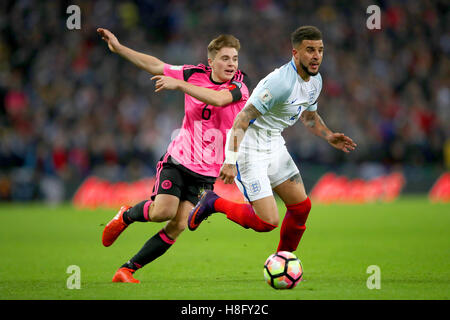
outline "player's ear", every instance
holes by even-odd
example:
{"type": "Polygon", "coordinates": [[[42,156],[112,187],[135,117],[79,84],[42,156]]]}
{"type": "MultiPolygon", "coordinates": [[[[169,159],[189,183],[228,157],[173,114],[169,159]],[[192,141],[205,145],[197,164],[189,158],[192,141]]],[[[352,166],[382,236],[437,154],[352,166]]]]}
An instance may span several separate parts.
{"type": "Polygon", "coordinates": [[[212,65],[213,59],[209,58],[208,58],[207,62],[208,60],[208,65],[212,67],[212,65]]]}
{"type": "Polygon", "coordinates": [[[299,50],[297,48],[293,48],[292,50],[292,54],[295,58],[297,61],[298,59],[299,50]]]}

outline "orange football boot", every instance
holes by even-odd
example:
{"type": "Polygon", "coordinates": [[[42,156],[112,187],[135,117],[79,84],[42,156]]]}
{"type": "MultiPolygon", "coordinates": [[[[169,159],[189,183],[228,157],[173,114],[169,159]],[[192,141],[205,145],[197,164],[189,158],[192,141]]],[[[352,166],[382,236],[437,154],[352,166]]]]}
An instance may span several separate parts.
{"type": "Polygon", "coordinates": [[[117,270],[112,279],[112,282],[134,283],[139,283],[141,282],[133,277],[133,273],[136,271],[130,268],[122,267],[117,270]]]}
{"type": "Polygon", "coordinates": [[[119,236],[128,226],[129,225],[124,222],[123,217],[124,212],[131,208],[130,206],[122,206],[119,211],[111,221],[105,226],[102,237],[102,242],[105,247],[107,247],[113,244],[114,242],[119,236]]]}

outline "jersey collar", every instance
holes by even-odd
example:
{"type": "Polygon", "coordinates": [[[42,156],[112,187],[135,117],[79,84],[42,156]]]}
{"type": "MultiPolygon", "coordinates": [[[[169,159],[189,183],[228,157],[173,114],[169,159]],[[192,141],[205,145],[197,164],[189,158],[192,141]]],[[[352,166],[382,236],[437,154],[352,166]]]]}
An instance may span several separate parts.
{"type": "Polygon", "coordinates": [[[220,85],[227,83],[229,81],[222,82],[218,82],[213,80],[212,75],[212,71],[209,76],[210,80],[213,84],[220,85]]]}
{"type": "Polygon", "coordinates": [[[294,60],[293,56],[290,62],[291,67],[292,66],[296,73],[297,73],[297,68],[294,61],[294,60]]]}

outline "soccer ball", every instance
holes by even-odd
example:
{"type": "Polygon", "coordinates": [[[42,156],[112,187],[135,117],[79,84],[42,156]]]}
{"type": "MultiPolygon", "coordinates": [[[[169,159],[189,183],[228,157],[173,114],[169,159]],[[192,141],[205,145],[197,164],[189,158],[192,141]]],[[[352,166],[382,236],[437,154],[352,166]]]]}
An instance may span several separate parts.
{"type": "Polygon", "coordinates": [[[264,277],[267,283],[271,286],[276,289],[292,289],[302,280],[303,270],[301,262],[293,253],[286,251],[280,251],[269,256],[264,265],[264,277]]]}

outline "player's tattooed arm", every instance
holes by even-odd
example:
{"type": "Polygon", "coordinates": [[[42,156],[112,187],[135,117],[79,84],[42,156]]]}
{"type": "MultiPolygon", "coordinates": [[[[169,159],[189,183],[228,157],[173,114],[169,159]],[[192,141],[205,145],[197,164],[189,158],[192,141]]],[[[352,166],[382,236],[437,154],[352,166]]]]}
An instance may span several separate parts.
{"type": "Polygon", "coordinates": [[[259,117],[261,114],[252,104],[248,104],[239,112],[234,121],[233,127],[232,127],[230,135],[229,148],[230,151],[238,152],[240,144],[244,137],[245,133],[249,126],[251,121],[259,117]]]}
{"type": "Polygon", "coordinates": [[[234,182],[234,179],[237,174],[236,164],[237,154],[240,145],[244,137],[245,133],[249,126],[251,121],[259,117],[261,114],[252,104],[248,104],[240,111],[236,117],[232,128],[229,133],[227,141],[226,159],[220,171],[219,176],[226,184],[230,184],[234,182]]]}
{"type": "Polygon", "coordinates": [[[327,139],[328,136],[332,134],[332,132],[325,124],[323,120],[320,116],[316,111],[304,111],[302,114],[301,119],[303,123],[310,131],[316,135],[325,139],[327,139]]]}
{"type": "Polygon", "coordinates": [[[335,133],[330,130],[326,125],[323,120],[320,116],[316,111],[304,111],[302,114],[301,119],[305,126],[314,134],[324,139],[331,145],[337,149],[341,150],[347,153],[355,149],[357,145],[353,141],[352,139],[346,136],[342,133],[335,133]]]}

